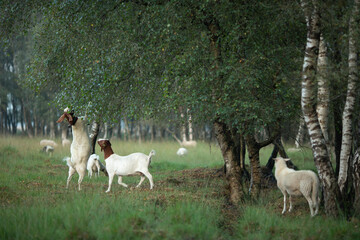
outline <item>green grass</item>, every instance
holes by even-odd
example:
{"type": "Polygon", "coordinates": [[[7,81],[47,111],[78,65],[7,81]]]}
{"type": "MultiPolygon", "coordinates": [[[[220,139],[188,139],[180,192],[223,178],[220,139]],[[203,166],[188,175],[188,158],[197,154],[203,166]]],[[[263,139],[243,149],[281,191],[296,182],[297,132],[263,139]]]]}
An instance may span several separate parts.
{"type": "MultiPolygon", "coordinates": [[[[325,216],[321,207],[319,216],[311,218],[306,200],[301,198],[295,199],[294,211],[282,216],[282,195],[276,187],[264,189],[258,202],[247,201],[240,206],[240,211],[235,213],[224,209],[224,185],[223,178],[218,170],[224,164],[221,155],[216,146],[198,142],[197,148],[190,148],[187,157],[177,157],[178,143],[166,142],[145,143],[112,141],[114,151],[121,155],[137,152],[149,153],[154,148],[157,152],[152,162],[150,170],[154,178],[155,188],[149,191],[149,181],[145,181],[140,189],[134,189],[140,177],[124,177],[123,181],[128,184],[130,188],[123,188],[114,181],[111,193],[105,194],[109,181],[103,174],[98,178],[85,178],[80,192],[76,190],[77,175],[72,179],[69,190],[65,189],[68,168],[62,161],[62,157],[69,156],[69,149],[58,147],[52,157],[40,152],[39,139],[31,139],[16,137],[1,137],[0,145],[0,239],[360,239],[359,220],[346,221],[342,219],[330,219],[325,216]],[[236,215],[232,219],[229,215],[236,215]]],[[[289,154],[300,169],[315,169],[309,150],[289,154]]],[[[265,165],[272,148],[268,147],[262,150],[260,156],[262,165],[265,165]]],[[[103,162],[103,156],[97,147],[97,151],[103,162]]]]}

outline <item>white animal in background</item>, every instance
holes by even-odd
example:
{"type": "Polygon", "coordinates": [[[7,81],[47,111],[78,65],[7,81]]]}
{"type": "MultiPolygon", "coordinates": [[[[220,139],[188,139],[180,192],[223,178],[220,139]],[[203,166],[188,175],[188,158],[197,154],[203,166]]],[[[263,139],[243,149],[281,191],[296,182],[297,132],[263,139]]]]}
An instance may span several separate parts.
{"type": "Polygon", "coordinates": [[[58,147],[57,146],[57,143],[55,141],[46,139],[42,139],[40,142],[40,146],[44,147],[46,146],[50,146],[54,148],[58,147]]]}
{"type": "Polygon", "coordinates": [[[85,127],[86,119],[84,118],[78,118],[74,116],[73,112],[68,113],[69,109],[66,108],[63,115],[59,118],[57,122],[60,123],[66,118],[72,127],[73,139],[72,143],[70,148],[71,158],[66,158],[67,165],[69,166],[69,170],[66,188],[68,188],[71,179],[75,172],[79,173],[78,188],[81,191],[81,183],[86,173],[87,162],[90,154],[90,144],[87,132],[85,127]]]}
{"type": "Polygon", "coordinates": [[[185,148],[179,148],[176,154],[179,156],[181,156],[181,157],[186,155],[187,153],[188,155],[188,150],[185,148]]]}
{"type": "Polygon", "coordinates": [[[94,171],[95,175],[99,176],[100,170],[106,169],[105,168],[105,167],[101,162],[99,156],[100,155],[95,154],[91,154],[89,158],[87,164],[87,168],[89,177],[91,178],[94,171]]]}
{"type": "Polygon", "coordinates": [[[183,147],[196,147],[197,143],[196,141],[192,140],[188,141],[182,141],[181,144],[183,147]]]}
{"type": "Polygon", "coordinates": [[[62,139],[62,147],[66,147],[71,145],[71,141],[68,139],[62,139]]]}
{"type": "Polygon", "coordinates": [[[292,201],[292,196],[299,196],[303,195],[308,202],[310,210],[311,216],[315,216],[318,212],[319,204],[320,200],[319,195],[319,180],[317,176],[313,171],[307,170],[302,170],[296,171],[287,167],[286,162],[291,159],[285,159],[278,157],[279,158],[274,158],[275,162],[275,177],[277,181],[277,185],[279,189],[280,189],[284,196],[284,205],[282,213],[283,215],[286,211],[286,202],[287,194],[289,194],[289,198],[290,204],[289,212],[293,210],[292,201]]]}
{"type": "Polygon", "coordinates": [[[139,184],[135,187],[140,187],[146,176],[150,183],[150,189],[154,188],[153,187],[153,180],[152,176],[148,170],[151,162],[151,158],[155,155],[155,151],[153,149],[148,156],[142,153],[134,153],[127,156],[120,156],[114,153],[111,147],[110,141],[106,139],[101,139],[97,141],[101,148],[101,151],[104,151],[104,157],[106,164],[106,169],[108,173],[109,177],[109,186],[106,192],[110,192],[113,179],[115,175],[118,175],[118,183],[126,188],[128,186],[122,182],[122,176],[129,176],[140,175],[141,177],[139,184]]]}
{"type": "Polygon", "coordinates": [[[44,146],[42,150],[43,152],[47,153],[51,156],[54,151],[54,147],[47,145],[48,146],[44,146]]]}

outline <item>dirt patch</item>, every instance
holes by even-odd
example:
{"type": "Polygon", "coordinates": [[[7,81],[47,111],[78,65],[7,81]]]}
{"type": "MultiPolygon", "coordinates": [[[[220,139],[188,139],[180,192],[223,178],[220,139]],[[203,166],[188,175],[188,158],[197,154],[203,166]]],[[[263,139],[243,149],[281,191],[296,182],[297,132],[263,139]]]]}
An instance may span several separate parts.
{"type": "Polygon", "coordinates": [[[10,187],[6,186],[2,186],[1,188],[0,186],[0,204],[4,206],[7,205],[9,205],[18,200],[20,196],[17,195],[10,187]]]}

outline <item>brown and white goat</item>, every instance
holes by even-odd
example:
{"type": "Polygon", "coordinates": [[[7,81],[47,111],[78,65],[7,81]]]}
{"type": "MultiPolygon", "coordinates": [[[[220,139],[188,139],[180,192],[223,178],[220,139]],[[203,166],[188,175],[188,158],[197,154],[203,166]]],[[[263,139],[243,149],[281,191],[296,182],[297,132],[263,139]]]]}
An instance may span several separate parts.
{"type": "Polygon", "coordinates": [[[150,183],[150,189],[154,188],[153,187],[153,180],[152,176],[148,170],[149,164],[150,166],[152,156],[155,155],[155,151],[153,149],[148,156],[142,153],[133,153],[127,156],[120,156],[114,153],[111,147],[111,142],[107,139],[99,139],[98,142],[101,148],[101,151],[104,151],[104,157],[106,164],[106,169],[108,173],[109,177],[109,186],[106,192],[110,192],[113,179],[115,175],[118,175],[118,183],[126,188],[128,186],[122,182],[122,176],[127,176],[140,175],[141,177],[139,184],[135,187],[140,187],[146,176],[150,183]]]}
{"type": "Polygon", "coordinates": [[[81,183],[86,173],[87,162],[91,151],[90,144],[87,132],[85,127],[86,119],[82,118],[75,117],[73,112],[68,113],[68,107],[64,111],[63,115],[59,118],[57,122],[59,123],[66,119],[72,127],[73,139],[70,148],[71,158],[66,158],[67,164],[69,166],[69,170],[66,188],[68,188],[71,179],[75,172],[79,173],[78,185],[78,189],[81,190],[81,183]]]}

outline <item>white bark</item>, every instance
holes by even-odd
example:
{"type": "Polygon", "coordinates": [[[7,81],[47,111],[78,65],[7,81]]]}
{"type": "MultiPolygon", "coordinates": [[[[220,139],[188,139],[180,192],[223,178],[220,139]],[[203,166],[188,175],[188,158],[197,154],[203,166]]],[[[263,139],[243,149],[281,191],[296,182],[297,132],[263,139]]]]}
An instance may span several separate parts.
{"type": "Polygon", "coordinates": [[[304,136],[306,128],[305,121],[304,122],[304,118],[302,115],[300,118],[298,132],[296,137],[295,144],[296,148],[300,148],[303,143],[304,136]]]}
{"type": "Polygon", "coordinates": [[[352,14],[349,21],[349,48],[348,67],[349,71],[347,93],[346,101],[343,113],[342,123],[343,121],[342,132],[342,141],[340,157],[340,163],[338,183],[341,193],[344,189],[348,174],[349,160],[352,144],[352,140],[353,132],[352,125],[353,113],[355,104],[356,96],[356,83],[358,80],[358,72],[357,65],[358,61],[357,56],[356,40],[357,40],[356,36],[355,36],[357,28],[356,18],[359,14],[359,6],[360,0],[355,0],[353,9],[352,14]]]}
{"type": "Polygon", "coordinates": [[[316,97],[315,78],[317,58],[317,51],[319,47],[320,37],[320,16],[317,7],[316,1],[313,1],[312,7],[307,0],[301,0],[301,5],[304,11],[308,27],[307,38],[304,61],[302,72],[302,85],[301,104],[304,117],[309,134],[314,158],[315,165],[316,165],[323,188],[325,207],[325,211],[327,215],[337,216],[339,214],[338,210],[339,190],[334,171],[332,167],[327,148],[316,111],[316,97]]]}
{"type": "Polygon", "coordinates": [[[186,142],[187,141],[186,134],[186,128],[185,121],[186,123],[185,118],[185,117],[183,112],[181,108],[181,115],[182,129],[182,133],[181,131],[182,137],[182,142],[186,142]]]}
{"type": "Polygon", "coordinates": [[[192,121],[192,117],[190,113],[190,109],[187,109],[188,121],[188,127],[189,131],[188,129],[189,137],[189,141],[193,141],[193,132],[192,121]]]}
{"type": "Polygon", "coordinates": [[[328,129],[329,102],[329,95],[328,70],[328,62],[326,42],[324,40],[323,36],[320,36],[319,52],[317,70],[318,91],[317,96],[318,99],[317,104],[317,109],[316,109],[319,121],[320,126],[326,143],[328,151],[330,154],[330,149],[328,129]]]}

